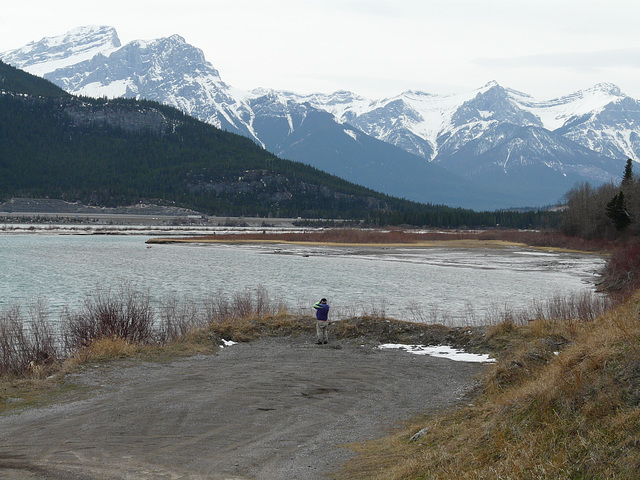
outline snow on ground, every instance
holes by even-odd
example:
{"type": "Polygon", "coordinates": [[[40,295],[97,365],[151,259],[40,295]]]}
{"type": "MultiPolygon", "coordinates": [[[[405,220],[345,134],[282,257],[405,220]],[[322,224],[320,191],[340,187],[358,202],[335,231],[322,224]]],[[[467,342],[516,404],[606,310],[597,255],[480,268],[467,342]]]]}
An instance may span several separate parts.
{"type": "Polygon", "coordinates": [[[496,361],[492,359],[488,355],[476,354],[467,353],[461,350],[457,350],[449,346],[440,345],[436,346],[407,345],[403,344],[389,344],[381,344],[378,348],[383,349],[397,349],[406,351],[409,353],[420,355],[428,355],[441,358],[445,358],[456,361],[479,363],[492,363],[496,361]]]}

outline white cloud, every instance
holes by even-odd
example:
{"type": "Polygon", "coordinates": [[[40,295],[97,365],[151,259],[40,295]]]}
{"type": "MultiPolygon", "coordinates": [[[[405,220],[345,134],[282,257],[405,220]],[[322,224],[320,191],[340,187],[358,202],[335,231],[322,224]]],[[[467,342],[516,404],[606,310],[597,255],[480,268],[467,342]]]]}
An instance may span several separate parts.
{"type": "Polygon", "coordinates": [[[640,68],[640,48],[626,48],[612,50],[584,52],[585,51],[554,53],[549,53],[503,58],[488,58],[474,60],[478,64],[487,67],[512,68],[534,67],[547,68],[567,68],[579,71],[589,71],[623,67],[628,68],[640,68]]]}

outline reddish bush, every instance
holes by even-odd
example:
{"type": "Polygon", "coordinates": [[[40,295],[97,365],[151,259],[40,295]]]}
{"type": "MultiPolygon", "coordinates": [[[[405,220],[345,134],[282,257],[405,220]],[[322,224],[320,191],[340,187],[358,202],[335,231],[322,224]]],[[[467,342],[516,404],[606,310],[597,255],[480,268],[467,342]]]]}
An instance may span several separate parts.
{"type": "Polygon", "coordinates": [[[602,272],[602,279],[599,286],[601,290],[613,293],[625,293],[634,290],[640,286],[640,244],[636,243],[630,243],[613,250],[602,272]]]}

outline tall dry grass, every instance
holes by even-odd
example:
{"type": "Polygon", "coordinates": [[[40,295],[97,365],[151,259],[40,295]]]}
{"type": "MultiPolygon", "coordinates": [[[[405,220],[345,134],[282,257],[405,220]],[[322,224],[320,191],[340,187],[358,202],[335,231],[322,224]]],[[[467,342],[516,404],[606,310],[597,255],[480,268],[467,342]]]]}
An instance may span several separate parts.
{"type": "Polygon", "coordinates": [[[416,302],[409,305],[406,310],[407,320],[418,323],[448,325],[485,326],[503,324],[525,325],[535,320],[539,320],[569,324],[593,320],[614,306],[618,300],[609,296],[588,291],[566,295],[556,295],[549,299],[539,299],[522,308],[514,308],[507,305],[497,305],[483,313],[478,313],[471,304],[467,304],[461,312],[453,312],[444,310],[437,304],[432,304],[426,308],[416,302]]]}
{"type": "Polygon", "coordinates": [[[407,479],[638,479],[640,464],[640,291],[627,302],[593,319],[569,323],[540,318],[525,325],[502,324],[491,327],[487,335],[502,345],[498,363],[489,370],[476,395],[454,410],[423,418],[389,437],[353,446],[359,454],[340,474],[340,478],[407,479]],[[413,441],[409,441],[418,430],[422,434],[413,441]]]}

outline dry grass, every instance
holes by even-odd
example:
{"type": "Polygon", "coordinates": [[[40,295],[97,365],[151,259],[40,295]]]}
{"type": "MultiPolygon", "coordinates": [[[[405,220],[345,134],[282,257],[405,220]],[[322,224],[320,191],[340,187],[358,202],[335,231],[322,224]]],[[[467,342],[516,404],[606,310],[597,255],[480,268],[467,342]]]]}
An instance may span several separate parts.
{"type": "Polygon", "coordinates": [[[220,234],[191,237],[153,238],[147,243],[232,242],[266,242],[354,245],[441,245],[455,245],[463,247],[512,245],[516,244],[550,248],[586,251],[604,251],[612,246],[604,240],[590,241],[564,235],[554,231],[495,230],[477,231],[461,230],[439,231],[417,231],[398,229],[369,229],[336,228],[332,229],[312,229],[303,233],[296,232],[220,234]]]}
{"type": "Polygon", "coordinates": [[[339,478],[404,479],[592,479],[637,479],[640,470],[640,292],[626,303],[594,320],[571,324],[542,320],[523,326],[503,323],[487,333],[504,346],[498,363],[490,370],[472,404],[422,419],[386,438],[354,446],[359,455],[345,467],[339,478]],[[427,432],[414,443],[408,442],[411,435],[426,427],[427,432]]]}
{"type": "Polygon", "coordinates": [[[130,342],[123,338],[117,337],[101,338],[94,341],[85,347],[78,350],[71,359],[75,364],[81,364],[89,362],[98,362],[118,358],[131,357],[138,353],[144,346],[130,342]]]}
{"type": "Polygon", "coordinates": [[[309,317],[301,317],[283,313],[276,315],[237,317],[231,317],[214,322],[206,330],[211,334],[225,340],[229,340],[237,342],[245,342],[266,336],[279,336],[309,334],[315,332],[315,322],[309,317]]]}

